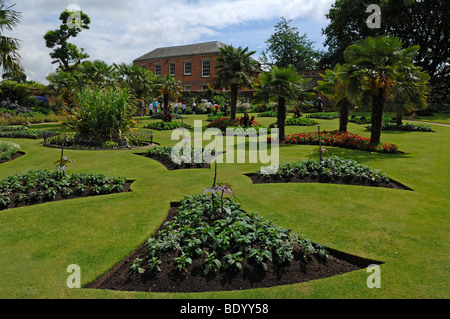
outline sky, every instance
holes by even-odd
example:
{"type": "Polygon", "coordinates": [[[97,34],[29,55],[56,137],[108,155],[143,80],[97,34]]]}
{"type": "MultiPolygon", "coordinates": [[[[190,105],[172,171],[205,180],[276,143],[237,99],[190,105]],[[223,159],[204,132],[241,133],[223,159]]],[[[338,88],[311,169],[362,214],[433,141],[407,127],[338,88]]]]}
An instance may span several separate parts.
{"type": "Polygon", "coordinates": [[[12,31],[5,34],[21,40],[20,53],[28,80],[38,81],[47,84],[46,76],[56,70],[57,65],[53,64],[49,54],[52,50],[46,47],[43,37],[47,31],[58,29],[61,23],[59,16],[61,12],[76,5],[91,18],[90,29],[82,31],[76,38],[72,38],[70,42],[84,49],[90,55],[89,60],[102,60],[108,63],[131,63],[135,59],[159,47],[171,46],[213,41],[220,41],[229,45],[247,47],[256,53],[253,57],[258,58],[261,51],[267,47],[265,42],[274,32],[274,25],[283,17],[292,21],[291,26],[297,27],[300,34],[306,34],[317,49],[325,50],[322,29],[329,24],[325,17],[335,0],[149,0],[68,0],[6,0],[7,7],[15,3],[14,10],[21,12],[21,23],[12,31]]]}

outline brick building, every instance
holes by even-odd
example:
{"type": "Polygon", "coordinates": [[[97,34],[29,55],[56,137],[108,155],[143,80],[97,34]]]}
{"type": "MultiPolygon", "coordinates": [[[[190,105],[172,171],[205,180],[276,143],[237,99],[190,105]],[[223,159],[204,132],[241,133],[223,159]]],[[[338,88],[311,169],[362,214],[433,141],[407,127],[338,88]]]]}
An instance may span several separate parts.
{"type": "Polygon", "coordinates": [[[208,89],[210,83],[213,79],[215,74],[216,59],[219,55],[220,47],[226,47],[227,45],[218,41],[169,47],[158,48],[132,61],[138,65],[152,71],[156,75],[166,76],[170,72],[173,76],[181,81],[185,91],[196,91],[208,89]]]}

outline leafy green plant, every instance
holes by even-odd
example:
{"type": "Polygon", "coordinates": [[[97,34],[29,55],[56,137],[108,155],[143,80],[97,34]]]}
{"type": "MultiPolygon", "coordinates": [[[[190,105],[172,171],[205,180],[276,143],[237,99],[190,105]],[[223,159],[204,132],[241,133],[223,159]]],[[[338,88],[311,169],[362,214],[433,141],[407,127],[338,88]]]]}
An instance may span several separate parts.
{"type": "Polygon", "coordinates": [[[285,125],[288,126],[313,126],[317,124],[318,124],[318,122],[310,119],[308,118],[303,118],[300,117],[296,118],[288,118],[286,121],[285,125]]]}
{"type": "Polygon", "coordinates": [[[205,266],[204,273],[206,276],[210,271],[215,272],[217,272],[221,267],[221,262],[217,257],[217,253],[215,252],[210,253],[206,252],[206,257],[204,263],[204,268],[205,266]]]}
{"type": "Polygon", "coordinates": [[[173,259],[175,263],[175,269],[180,272],[187,271],[186,268],[188,265],[192,264],[192,260],[190,256],[187,254],[183,252],[182,252],[181,256],[177,257],[176,257],[173,259]]]}
{"type": "Polygon", "coordinates": [[[143,260],[140,258],[136,258],[133,262],[131,266],[131,271],[135,273],[138,273],[143,274],[145,271],[145,269],[141,267],[141,264],[143,260]]]}
{"type": "Polygon", "coordinates": [[[162,263],[162,262],[159,258],[155,256],[155,257],[150,258],[147,263],[149,267],[148,270],[150,272],[160,272],[161,270],[160,266],[162,263]]]}
{"type": "Polygon", "coordinates": [[[238,253],[230,254],[226,254],[224,257],[225,266],[224,267],[225,269],[238,270],[242,270],[242,266],[241,261],[243,260],[242,253],[243,252],[236,252],[238,253]]]}
{"type": "Polygon", "coordinates": [[[267,266],[265,262],[263,262],[267,259],[271,261],[272,261],[272,254],[269,250],[265,249],[251,249],[249,253],[249,258],[254,258],[257,264],[259,264],[266,272],[267,270],[267,266]]]}

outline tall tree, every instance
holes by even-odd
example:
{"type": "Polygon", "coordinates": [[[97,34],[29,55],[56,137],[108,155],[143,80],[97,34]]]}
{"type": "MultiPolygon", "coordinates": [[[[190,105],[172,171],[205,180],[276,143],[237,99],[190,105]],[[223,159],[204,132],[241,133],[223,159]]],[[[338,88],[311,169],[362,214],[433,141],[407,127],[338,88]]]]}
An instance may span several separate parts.
{"type": "Polygon", "coordinates": [[[59,18],[62,23],[58,29],[48,31],[44,36],[47,47],[54,50],[50,53],[50,57],[54,59],[51,63],[59,63],[59,68],[67,72],[78,66],[83,59],[87,59],[89,55],[85,53],[83,48],[79,48],[75,45],[68,42],[70,38],[74,38],[84,29],[89,29],[90,20],[89,16],[81,11],[72,12],[72,11],[67,10],[62,12],[59,18]]]}
{"type": "Polygon", "coordinates": [[[288,100],[296,100],[306,93],[306,83],[311,79],[303,79],[303,76],[298,74],[296,70],[291,66],[287,68],[279,68],[275,66],[269,71],[264,72],[259,75],[258,83],[254,87],[256,91],[256,99],[263,100],[270,98],[277,98],[277,126],[279,130],[279,139],[283,140],[285,137],[286,105],[288,100]]]}
{"type": "Polygon", "coordinates": [[[257,70],[257,62],[250,57],[256,52],[254,51],[249,51],[248,47],[244,48],[240,47],[236,48],[232,46],[220,47],[219,57],[217,58],[216,73],[212,83],[213,88],[217,89],[228,88],[230,89],[230,115],[231,119],[235,119],[236,113],[238,95],[240,88],[246,87],[250,88],[252,85],[252,76],[257,70]]]}
{"type": "Polygon", "coordinates": [[[154,83],[154,90],[156,95],[163,97],[163,104],[162,108],[163,112],[163,121],[167,122],[171,122],[170,109],[169,102],[170,98],[176,98],[182,93],[180,93],[183,89],[181,81],[172,76],[169,72],[165,77],[160,75],[155,78],[154,83]]]}
{"type": "Polygon", "coordinates": [[[267,49],[262,51],[261,58],[261,63],[270,69],[273,65],[279,68],[286,68],[290,66],[294,67],[297,70],[304,70],[315,69],[317,66],[317,62],[320,60],[322,53],[317,50],[313,47],[314,42],[308,40],[306,34],[300,36],[298,29],[289,25],[293,20],[286,20],[283,16],[280,21],[275,26],[275,31],[265,43],[269,46],[267,49]]]}
{"type": "Polygon", "coordinates": [[[344,132],[348,131],[347,130],[349,112],[350,108],[353,104],[351,97],[349,95],[348,88],[349,80],[347,71],[345,65],[338,64],[332,69],[325,70],[325,74],[320,74],[323,80],[318,81],[318,87],[315,88],[315,90],[322,93],[328,97],[334,102],[335,106],[339,111],[340,115],[339,126],[339,131],[344,132]]]}
{"type": "MultiPolygon", "coordinates": [[[[343,54],[347,63],[349,83],[348,90],[351,92],[359,91],[362,86],[364,92],[368,92],[370,97],[371,105],[371,144],[375,146],[379,144],[381,135],[383,118],[386,102],[390,98],[393,89],[399,81],[409,81],[405,79],[413,79],[415,73],[420,72],[420,67],[416,67],[413,63],[415,57],[419,49],[418,45],[410,47],[404,49],[402,41],[398,38],[387,36],[380,36],[375,38],[373,37],[358,41],[353,45],[349,46],[343,54]]],[[[411,86],[416,90],[422,90],[423,86],[411,86]]]]}
{"type": "Polygon", "coordinates": [[[4,73],[19,74],[23,74],[23,67],[20,61],[20,57],[19,50],[20,49],[19,40],[15,38],[6,36],[4,34],[5,30],[10,31],[19,24],[21,16],[18,11],[13,10],[14,4],[10,6],[6,6],[4,0],[0,0],[0,53],[1,51],[0,60],[0,65],[2,68],[4,73]]]}
{"type": "Polygon", "coordinates": [[[443,99],[447,98],[447,104],[450,90],[450,45],[449,47],[450,29],[447,24],[450,19],[450,10],[445,9],[448,5],[448,0],[389,0],[379,1],[381,12],[381,27],[370,29],[365,22],[371,13],[366,13],[366,8],[375,1],[371,0],[336,0],[326,17],[331,21],[322,31],[326,38],[324,45],[328,47],[328,51],[321,61],[322,66],[330,68],[337,63],[345,63],[343,53],[347,47],[357,41],[370,36],[374,37],[384,35],[390,35],[399,38],[407,46],[419,45],[420,47],[415,58],[415,64],[423,68],[432,78],[430,82],[432,88],[436,86],[436,91],[433,96],[440,94],[443,99]],[[441,92],[437,92],[439,86],[441,92]]]}

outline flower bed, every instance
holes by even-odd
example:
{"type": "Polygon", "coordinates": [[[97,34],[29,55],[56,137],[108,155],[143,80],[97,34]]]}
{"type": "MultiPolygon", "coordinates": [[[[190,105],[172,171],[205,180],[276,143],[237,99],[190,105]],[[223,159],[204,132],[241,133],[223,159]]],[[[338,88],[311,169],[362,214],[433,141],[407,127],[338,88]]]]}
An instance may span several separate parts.
{"type": "MultiPolygon", "coordinates": [[[[424,132],[433,132],[431,128],[428,124],[422,124],[408,123],[398,124],[394,122],[384,122],[382,128],[383,131],[403,131],[424,132]]],[[[371,125],[369,125],[365,128],[370,131],[371,129],[371,125]]]]}
{"type": "MultiPolygon", "coordinates": [[[[362,125],[371,123],[371,116],[356,116],[354,115],[350,117],[348,121],[353,123],[362,125]]],[[[396,121],[392,118],[383,118],[383,122],[386,123],[394,122],[396,121]]]]}
{"type": "MultiPolygon", "coordinates": [[[[259,133],[260,129],[263,129],[262,125],[255,121],[253,116],[250,118],[244,118],[246,117],[240,118],[232,119],[228,117],[224,117],[219,119],[216,119],[207,125],[208,128],[216,128],[220,129],[224,133],[226,134],[227,128],[234,129],[234,135],[255,135],[259,133]]],[[[270,128],[267,128],[267,133],[270,133],[270,128]]]]}
{"type": "MultiPolygon", "coordinates": [[[[321,132],[321,144],[324,146],[331,146],[377,152],[388,153],[399,153],[398,147],[394,144],[387,143],[376,147],[370,144],[370,138],[363,137],[358,135],[347,132],[331,131],[321,132]]],[[[319,132],[310,132],[308,133],[300,133],[287,136],[282,143],[289,144],[319,145],[319,132]]]]}
{"type": "Polygon", "coordinates": [[[42,138],[46,135],[53,134],[57,134],[53,132],[55,131],[47,130],[29,130],[28,127],[24,126],[0,126],[0,137],[7,138],[19,138],[34,139],[38,139],[42,138]]]}
{"type": "Polygon", "coordinates": [[[153,132],[150,132],[142,130],[132,130],[122,136],[122,139],[118,139],[113,141],[107,140],[98,140],[94,139],[90,140],[79,136],[77,132],[45,132],[43,136],[45,146],[50,147],[61,147],[63,144],[65,148],[76,149],[117,149],[126,149],[150,145],[153,143],[153,132]]]}
{"type": "Polygon", "coordinates": [[[318,124],[318,122],[307,118],[288,118],[286,121],[285,125],[288,126],[313,126],[317,124],[318,124]]]}
{"type": "Polygon", "coordinates": [[[294,234],[291,230],[275,226],[272,221],[265,220],[256,214],[247,214],[235,200],[216,194],[208,194],[185,196],[178,205],[173,205],[166,220],[151,238],[116,267],[87,287],[92,288],[132,291],[173,292],[191,292],[251,289],[289,284],[332,276],[359,269],[377,262],[343,254],[333,250],[325,245],[312,243],[309,239],[294,234]]]}
{"type": "Polygon", "coordinates": [[[15,143],[4,141],[0,141],[0,163],[6,161],[10,160],[20,149],[20,145],[19,145],[15,143]]]}
{"type": "Polygon", "coordinates": [[[305,117],[309,118],[324,119],[335,119],[340,117],[338,112],[318,112],[316,113],[309,114],[305,117]]]}
{"type": "Polygon", "coordinates": [[[147,124],[149,125],[144,126],[144,128],[151,129],[159,131],[166,130],[172,130],[183,127],[189,129],[191,128],[191,126],[187,124],[183,124],[182,122],[178,121],[167,122],[161,121],[156,121],[158,122],[154,122],[147,124]]]}
{"type": "Polygon", "coordinates": [[[327,183],[368,186],[383,187],[390,188],[411,190],[411,189],[387,177],[385,173],[381,171],[359,163],[353,160],[335,156],[331,157],[326,157],[320,161],[310,159],[292,163],[286,163],[276,167],[268,167],[263,170],[259,170],[254,174],[248,174],[254,183],[298,182],[327,183]]]}
{"type": "Polygon", "coordinates": [[[258,117],[277,117],[277,112],[273,111],[267,111],[265,112],[260,113],[259,112],[258,117]]]}
{"type": "Polygon", "coordinates": [[[209,168],[210,166],[206,161],[204,155],[205,149],[201,148],[197,148],[191,147],[190,159],[183,156],[183,147],[156,147],[149,149],[147,153],[138,154],[157,160],[165,166],[170,170],[180,169],[199,168],[209,168]],[[172,159],[172,153],[174,149],[179,155],[172,159]]]}
{"type": "Polygon", "coordinates": [[[122,177],[107,177],[102,174],[77,174],[65,175],[60,179],[60,172],[51,172],[44,170],[38,170],[12,175],[0,181],[0,210],[43,203],[45,202],[90,196],[123,192],[129,189],[131,182],[122,177]]]}

